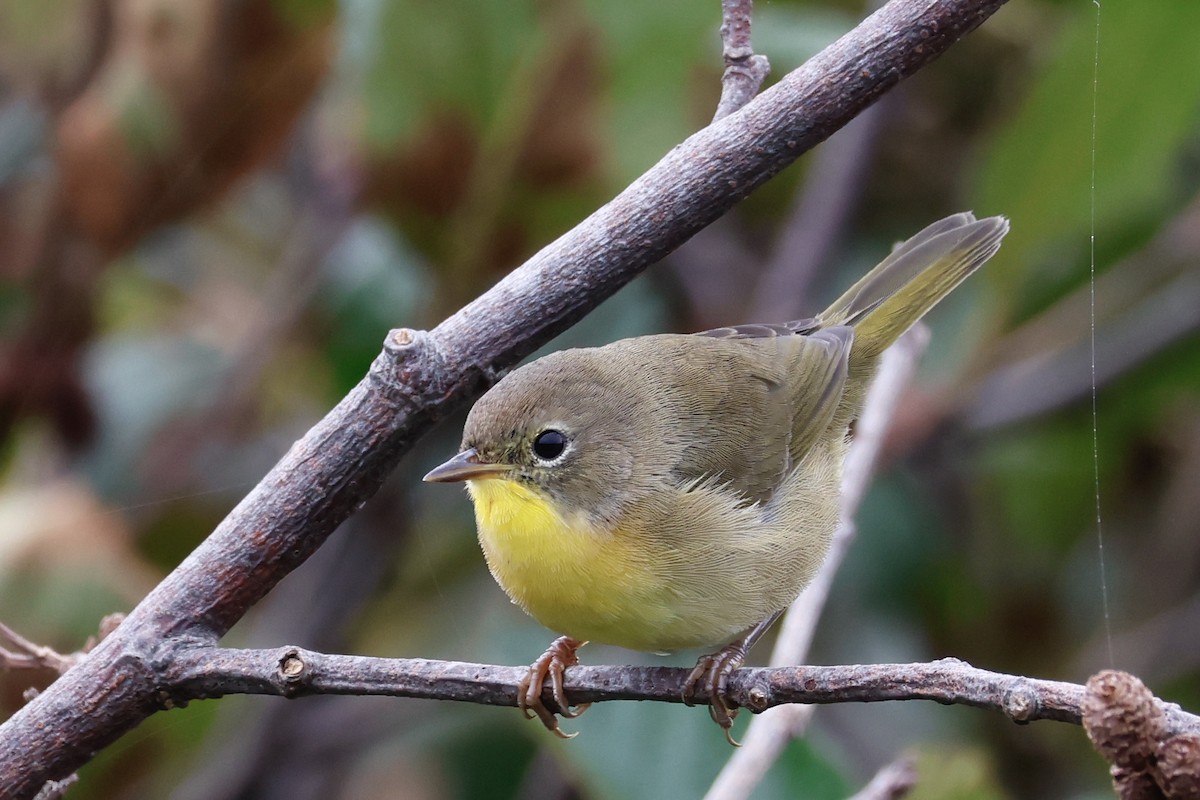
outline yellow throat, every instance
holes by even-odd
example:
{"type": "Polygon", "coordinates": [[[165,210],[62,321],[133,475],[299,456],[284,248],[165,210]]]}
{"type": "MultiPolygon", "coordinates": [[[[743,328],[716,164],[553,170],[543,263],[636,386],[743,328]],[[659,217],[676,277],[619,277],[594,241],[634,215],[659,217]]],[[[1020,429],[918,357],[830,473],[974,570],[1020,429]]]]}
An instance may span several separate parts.
{"type": "Polygon", "coordinates": [[[579,639],[608,643],[639,650],[665,650],[688,645],[662,641],[676,619],[661,577],[653,569],[653,563],[638,545],[642,537],[622,535],[620,531],[599,529],[582,514],[565,516],[537,489],[502,477],[468,480],[467,486],[475,508],[479,540],[491,573],[512,600],[546,627],[579,639]]]}

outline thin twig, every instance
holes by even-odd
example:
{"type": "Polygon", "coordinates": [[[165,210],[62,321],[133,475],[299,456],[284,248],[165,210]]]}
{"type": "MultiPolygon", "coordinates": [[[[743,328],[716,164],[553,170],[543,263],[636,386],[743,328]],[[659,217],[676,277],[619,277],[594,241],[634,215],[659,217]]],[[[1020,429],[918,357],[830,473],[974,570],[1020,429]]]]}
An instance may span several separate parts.
{"type": "Polygon", "coordinates": [[[11,649],[0,645],[0,671],[9,671],[29,669],[50,669],[62,675],[83,653],[64,655],[47,646],[37,644],[21,635],[4,623],[0,621],[0,638],[7,639],[11,649]]]}
{"type": "Polygon", "coordinates": [[[904,755],[880,769],[868,784],[848,800],[898,800],[908,794],[916,784],[918,777],[916,765],[912,756],[904,755]]]}
{"type": "MultiPolygon", "coordinates": [[[[830,552],[814,579],[784,616],[769,663],[773,666],[799,663],[805,659],[835,576],[856,534],[854,518],[865,494],[893,414],[928,342],[928,328],[919,325],[905,335],[883,355],[878,375],[869,391],[844,468],[843,479],[841,521],[831,543],[830,552]]],[[[742,741],[743,746],[731,755],[706,795],[706,800],[731,800],[749,797],[791,739],[803,731],[815,707],[810,705],[786,705],[753,719],[742,741]]]]}
{"type": "Polygon", "coordinates": [[[214,644],[266,593],[314,552],[335,528],[372,496],[401,456],[436,423],[485,390],[506,369],[575,321],[842,125],[892,86],[934,59],[997,10],[1005,0],[895,0],[734,114],[707,127],[676,147],[621,194],[431,332],[393,331],[368,375],[282,459],[199,547],[131,612],[121,628],[0,727],[0,783],[13,798],[32,798],[46,781],[64,777],[171,700],[165,675],[189,649],[214,644]]]}
{"type": "Polygon", "coordinates": [[[754,54],[751,43],[751,23],[753,0],[722,0],[722,24],[720,30],[725,68],[722,78],[722,93],[714,117],[714,122],[742,108],[756,95],[763,81],[770,72],[770,65],[766,56],[754,54]]]}

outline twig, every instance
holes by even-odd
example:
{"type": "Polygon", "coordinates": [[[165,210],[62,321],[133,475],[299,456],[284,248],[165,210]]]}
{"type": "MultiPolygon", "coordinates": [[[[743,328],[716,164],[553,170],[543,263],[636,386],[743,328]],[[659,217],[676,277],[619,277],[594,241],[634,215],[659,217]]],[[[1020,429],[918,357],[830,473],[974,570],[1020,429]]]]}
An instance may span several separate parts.
{"type": "Polygon", "coordinates": [[[914,759],[910,756],[905,755],[888,764],[878,771],[869,783],[848,800],[898,800],[908,794],[916,784],[918,776],[914,759]]]}
{"type": "Polygon", "coordinates": [[[770,72],[769,62],[766,56],[754,54],[751,43],[751,18],[754,0],[722,0],[722,24],[720,30],[723,46],[723,57],[725,68],[722,78],[722,93],[714,117],[714,122],[742,108],[756,95],[763,81],[770,72]]]}
{"type": "Polygon", "coordinates": [[[9,644],[13,649],[0,645],[0,670],[49,669],[62,674],[73,664],[79,654],[63,655],[47,646],[39,645],[27,639],[5,624],[0,621],[0,637],[7,639],[9,644]]]}
{"type": "MultiPolygon", "coordinates": [[[[1070,328],[1060,327],[1053,336],[1047,349],[993,370],[972,387],[962,412],[966,426],[977,431],[1011,425],[1047,414],[1081,401],[1088,396],[1092,383],[1089,343],[1087,339],[1067,338],[1070,328]]],[[[1099,323],[1096,331],[1098,352],[1104,353],[1104,361],[1097,365],[1096,386],[1102,387],[1153,357],[1168,346],[1200,329],[1200,275],[1195,274],[1193,262],[1173,280],[1147,297],[1135,298],[1124,295],[1128,302],[1122,313],[1099,323]]],[[[1099,279],[1097,289],[1102,290],[1113,284],[1099,279]]],[[[1082,332],[1089,330],[1086,324],[1075,331],[1082,332]]]]}
{"type": "Polygon", "coordinates": [[[934,59],[997,10],[1005,0],[895,0],[731,116],[711,125],[684,141],[621,194],[431,332],[393,331],[367,376],[291,450],[189,557],[144,599],[113,635],[0,727],[0,782],[14,799],[32,797],[46,781],[69,775],[98,751],[172,701],[164,676],[188,650],[215,643],[249,608],[316,550],[334,528],[372,496],[397,461],[432,425],[480,393],[506,369],[565,328],[842,125],[895,84],[934,59]]]}
{"type": "MultiPolygon", "coordinates": [[[[334,694],[367,695],[448,700],[498,706],[516,707],[518,684],[529,668],[444,661],[325,654],[292,647],[257,650],[203,646],[180,652],[161,677],[166,702],[171,705],[232,694],[254,694],[293,697],[334,694]]],[[[822,704],[908,700],[929,700],[999,711],[1018,724],[1050,719],[1079,725],[1085,688],[1081,685],[991,672],[948,657],[931,663],[743,668],[734,672],[729,681],[729,696],[741,706],[757,712],[789,703],[822,704]]],[[[682,703],[682,688],[691,668],[630,666],[575,666],[566,672],[565,688],[572,700],[580,703],[631,700],[682,703]]],[[[1200,733],[1200,717],[1181,710],[1177,705],[1159,702],[1170,734],[1200,733]]],[[[542,699],[553,708],[549,688],[542,699]]],[[[707,694],[697,692],[697,702],[707,702],[707,694]]]]}
{"type": "MultiPolygon", "coordinates": [[[[869,391],[844,468],[841,521],[831,543],[830,552],[814,579],[784,616],[769,664],[773,666],[801,663],[806,656],[835,576],[856,534],[854,518],[865,494],[889,424],[900,399],[928,342],[928,328],[920,325],[905,335],[883,355],[878,375],[869,391]]],[[[743,746],[731,755],[706,795],[706,800],[731,800],[749,797],[791,739],[803,731],[814,710],[811,705],[787,705],[754,719],[742,740],[743,746]]]]}

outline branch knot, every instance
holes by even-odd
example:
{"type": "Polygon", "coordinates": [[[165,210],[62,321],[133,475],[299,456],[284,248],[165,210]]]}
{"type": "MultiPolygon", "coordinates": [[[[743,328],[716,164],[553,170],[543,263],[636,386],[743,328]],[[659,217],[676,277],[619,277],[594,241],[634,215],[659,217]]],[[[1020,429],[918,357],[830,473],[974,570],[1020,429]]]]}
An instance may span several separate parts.
{"type": "Polygon", "coordinates": [[[1037,692],[1028,681],[1020,680],[1003,693],[1002,706],[1004,712],[1010,719],[1019,724],[1025,724],[1035,719],[1039,710],[1040,702],[1037,692]]]}
{"type": "Polygon", "coordinates": [[[300,692],[311,680],[311,672],[301,650],[294,647],[285,648],[278,661],[278,673],[284,695],[288,697],[298,696],[300,692]]]}
{"type": "Polygon", "coordinates": [[[382,351],[370,368],[369,377],[388,398],[402,397],[409,398],[416,394],[414,388],[432,381],[435,385],[431,387],[439,396],[446,393],[441,386],[444,376],[451,373],[434,338],[426,331],[407,328],[391,330],[385,339],[382,351]]]}

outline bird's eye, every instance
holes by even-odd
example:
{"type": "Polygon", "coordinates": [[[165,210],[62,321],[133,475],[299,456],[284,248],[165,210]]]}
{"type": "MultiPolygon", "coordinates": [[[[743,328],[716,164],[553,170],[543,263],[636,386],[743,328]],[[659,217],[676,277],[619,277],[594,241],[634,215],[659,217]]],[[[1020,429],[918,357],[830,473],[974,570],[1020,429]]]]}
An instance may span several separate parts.
{"type": "Polygon", "coordinates": [[[533,443],[533,453],[540,459],[546,461],[552,461],[560,457],[566,448],[566,436],[557,430],[547,429],[538,434],[533,443]]]}

